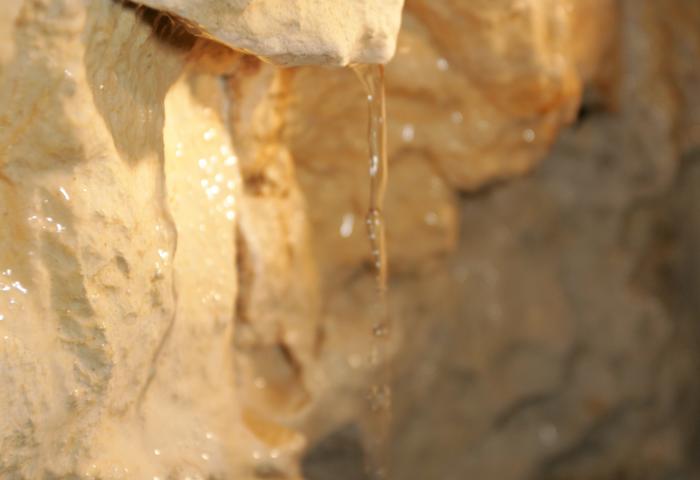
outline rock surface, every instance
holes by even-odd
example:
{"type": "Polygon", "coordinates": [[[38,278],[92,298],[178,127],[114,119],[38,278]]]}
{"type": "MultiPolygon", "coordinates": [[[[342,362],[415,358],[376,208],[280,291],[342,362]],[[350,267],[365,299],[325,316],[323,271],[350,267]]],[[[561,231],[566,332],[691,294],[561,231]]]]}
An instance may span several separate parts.
{"type": "MultiPolygon", "coordinates": [[[[0,56],[0,219],[0,379],[0,478],[90,478],[298,478],[298,458],[306,442],[297,425],[325,384],[314,380],[319,333],[314,265],[309,252],[304,202],[296,184],[292,160],[279,134],[282,105],[267,100],[285,87],[283,72],[193,34],[191,27],[157,11],[118,2],[46,1],[15,2],[0,28],[5,40],[0,56]]],[[[348,38],[335,38],[324,44],[313,25],[289,33],[310,42],[305,62],[361,60],[360,48],[375,48],[373,60],[387,59],[396,29],[372,33],[367,25],[348,24],[348,38]],[[357,43],[350,28],[365,29],[366,43],[357,43]],[[333,59],[334,47],[345,57],[333,59]]],[[[256,19],[253,27],[273,31],[282,25],[256,19]]],[[[285,51],[278,44],[275,51],[303,57],[304,44],[285,51]]],[[[392,6],[396,20],[401,9],[398,2],[392,6]]]]}
{"type": "MultiPolygon", "coordinates": [[[[12,1],[0,23],[0,408],[0,475],[1,479],[75,478],[352,479],[362,477],[363,431],[368,432],[365,395],[377,377],[370,365],[375,294],[364,222],[367,198],[366,101],[360,83],[350,71],[307,67],[284,71],[222,45],[248,50],[280,64],[372,62],[390,58],[402,1],[145,1],[174,15],[115,1],[12,1]]],[[[388,66],[391,174],[387,204],[395,365],[393,469],[397,479],[692,479],[697,477],[697,338],[698,147],[700,143],[699,44],[700,4],[692,0],[565,0],[407,0],[395,61],[388,66]]]]}
{"type": "Polygon", "coordinates": [[[397,34],[399,30],[403,0],[209,0],[193,2],[188,0],[146,0],[138,2],[163,11],[171,12],[188,21],[211,37],[229,46],[267,59],[275,63],[285,65],[307,65],[311,64],[346,65],[353,63],[386,63],[394,54],[397,34]]]}
{"type": "Polygon", "coordinates": [[[133,14],[120,14],[122,7],[106,2],[94,2],[87,10],[81,2],[25,3],[14,22],[14,54],[2,67],[0,94],[3,107],[0,122],[2,238],[1,259],[3,277],[0,298],[2,341],[0,345],[3,380],[0,433],[0,470],[6,478],[63,477],[88,471],[105,476],[104,463],[92,469],[90,459],[99,456],[113,461],[119,476],[128,476],[120,448],[132,441],[128,419],[137,418],[139,406],[154,373],[154,361],[173,322],[176,308],[172,270],[168,265],[175,248],[175,228],[165,202],[163,167],[163,101],[168,88],[181,73],[186,45],[161,42],[146,25],[140,25],[133,14]],[[149,75],[152,55],[164,58],[157,75],[149,75]]]}

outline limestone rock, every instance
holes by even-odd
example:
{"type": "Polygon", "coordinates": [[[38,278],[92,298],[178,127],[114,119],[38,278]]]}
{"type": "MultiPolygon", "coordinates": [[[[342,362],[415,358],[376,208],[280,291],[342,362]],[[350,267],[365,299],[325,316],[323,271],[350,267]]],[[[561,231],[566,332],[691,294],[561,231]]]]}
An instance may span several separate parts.
{"type": "Polygon", "coordinates": [[[298,458],[306,442],[297,425],[325,384],[314,382],[319,335],[314,268],[309,252],[303,201],[296,185],[291,157],[281,141],[276,103],[267,101],[270,88],[285,78],[268,64],[258,73],[241,68],[231,82],[253,111],[269,109],[273,114],[249,117],[245,105],[235,105],[220,75],[246,64],[239,53],[193,35],[190,29],[156,11],[108,0],[95,1],[16,2],[0,27],[7,42],[0,54],[0,288],[0,476],[14,479],[63,478],[250,478],[273,475],[298,479],[298,458]],[[246,118],[241,123],[227,117],[229,111],[246,118]],[[250,157],[260,158],[259,167],[249,169],[250,157]]]}
{"type": "Polygon", "coordinates": [[[213,38],[233,48],[253,54],[283,65],[323,64],[346,65],[352,63],[386,63],[394,55],[396,36],[399,30],[403,0],[232,0],[218,1],[210,0],[193,2],[188,0],[146,0],[141,3],[160,10],[173,13],[187,20],[213,38]]]}
{"type": "MultiPolygon", "coordinates": [[[[11,0],[0,26],[0,360],[0,477],[12,479],[67,478],[300,478],[298,459],[309,446],[344,424],[363,423],[368,380],[376,379],[371,357],[376,295],[363,221],[368,194],[365,93],[351,71],[305,68],[284,71],[224,46],[251,51],[279,64],[385,62],[392,54],[402,1],[152,1],[149,8],[105,0],[11,0]]],[[[402,347],[396,364],[394,470],[401,480],[468,477],[501,480],[693,476],[684,454],[695,446],[687,425],[699,397],[688,381],[696,367],[696,214],[698,174],[688,150],[698,145],[698,65],[685,59],[698,51],[699,3],[685,0],[661,3],[650,0],[408,0],[396,59],[388,66],[391,175],[387,204],[391,282],[389,304],[395,327],[390,348],[402,347]],[[493,185],[532,171],[584,101],[576,127],[564,133],[550,158],[528,178],[497,187],[493,185]]]]}
{"type": "Polygon", "coordinates": [[[0,470],[14,478],[36,478],[48,475],[62,476],[86,471],[90,457],[111,451],[97,439],[123,416],[133,413],[153,374],[153,361],[172,322],[175,309],[172,270],[168,267],[175,247],[175,230],[165,202],[162,163],[163,100],[170,84],[181,74],[184,47],[160,42],[146,26],[139,26],[133,15],[118,15],[121,6],[96,1],[86,10],[81,2],[63,2],[59,5],[25,2],[15,22],[13,58],[3,66],[0,93],[3,108],[0,118],[0,206],[3,221],[0,235],[3,278],[0,295],[2,371],[10,376],[9,389],[3,388],[0,427],[0,470]],[[151,55],[164,57],[158,77],[148,74],[151,55]]]}

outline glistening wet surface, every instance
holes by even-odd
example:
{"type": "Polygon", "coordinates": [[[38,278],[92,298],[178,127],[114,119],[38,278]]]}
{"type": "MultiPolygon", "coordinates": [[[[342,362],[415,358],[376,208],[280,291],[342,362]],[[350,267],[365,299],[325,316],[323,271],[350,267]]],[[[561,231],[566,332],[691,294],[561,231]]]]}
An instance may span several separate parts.
{"type": "Polygon", "coordinates": [[[375,371],[367,397],[368,404],[367,433],[372,464],[369,468],[374,477],[381,479],[389,478],[387,454],[389,443],[389,434],[391,419],[391,373],[388,361],[387,349],[390,333],[390,314],[387,301],[387,280],[388,274],[385,221],[383,212],[388,176],[387,140],[386,135],[386,108],[384,74],[384,65],[358,65],[353,68],[365,87],[368,103],[368,138],[370,193],[366,221],[368,237],[371,249],[372,266],[375,270],[377,295],[372,310],[372,326],[370,352],[370,365],[375,371]]]}

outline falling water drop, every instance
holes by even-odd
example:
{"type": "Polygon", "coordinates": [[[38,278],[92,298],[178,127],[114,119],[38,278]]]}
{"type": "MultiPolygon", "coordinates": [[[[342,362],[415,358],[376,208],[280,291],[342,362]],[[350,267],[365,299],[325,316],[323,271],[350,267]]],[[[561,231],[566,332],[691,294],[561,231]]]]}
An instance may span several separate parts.
{"type": "Polygon", "coordinates": [[[363,83],[367,91],[369,106],[369,128],[368,132],[370,189],[369,208],[366,219],[372,255],[377,269],[377,286],[382,297],[386,289],[387,272],[386,257],[386,244],[383,211],[383,207],[388,177],[388,161],[386,151],[386,113],[384,79],[384,70],[382,65],[361,65],[354,68],[363,83]]]}
{"type": "Polygon", "coordinates": [[[532,143],[536,139],[536,135],[533,129],[525,129],[523,132],[523,140],[528,143],[532,143]]]}
{"type": "Polygon", "coordinates": [[[346,213],[343,217],[342,222],[340,228],[340,234],[342,238],[349,238],[352,234],[354,230],[354,226],[355,218],[354,214],[350,213],[346,213]]]}
{"type": "Polygon", "coordinates": [[[412,124],[408,124],[403,127],[402,132],[402,138],[406,143],[411,142],[414,140],[415,136],[415,128],[412,124]]]}
{"type": "Polygon", "coordinates": [[[68,193],[65,189],[64,187],[59,187],[59,191],[66,201],[70,201],[70,197],[68,193]]]}
{"type": "MultiPolygon", "coordinates": [[[[383,209],[388,177],[388,171],[384,69],[383,65],[359,65],[354,68],[366,90],[369,106],[369,127],[368,132],[370,195],[368,212],[366,218],[367,231],[375,273],[377,293],[377,310],[373,311],[373,321],[370,344],[370,364],[376,368],[375,380],[368,393],[368,425],[371,454],[374,463],[371,473],[377,478],[388,479],[388,467],[389,432],[391,417],[391,374],[386,350],[390,334],[388,305],[386,296],[388,272],[385,223],[383,209]]],[[[413,137],[414,131],[404,132],[413,137]]]]}

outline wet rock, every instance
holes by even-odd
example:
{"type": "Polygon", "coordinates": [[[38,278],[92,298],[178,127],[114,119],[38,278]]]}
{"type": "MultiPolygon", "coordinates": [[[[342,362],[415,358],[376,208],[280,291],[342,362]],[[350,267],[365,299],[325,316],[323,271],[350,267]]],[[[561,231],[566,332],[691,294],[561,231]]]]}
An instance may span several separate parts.
{"type": "MultiPolygon", "coordinates": [[[[293,12],[290,2],[228,2],[225,12],[183,2],[153,2],[176,15],[116,2],[45,1],[13,3],[0,29],[0,263],[0,411],[0,477],[29,478],[84,476],[91,478],[300,478],[299,459],[307,448],[306,474],[359,468],[361,436],[367,434],[366,391],[375,374],[371,353],[376,297],[364,224],[367,198],[366,104],[361,85],[350,71],[307,68],[283,71],[195,35],[202,32],[280,63],[383,61],[391,56],[400,2],[323,3],[293,12]],[[359,428],[335,450],[338,427],[349,423],[359,428]]],[[[698,144],[697,43],[697,1],[503,1],[408,0],[396,60],[388,66],[391,174],[387,203],[391,280],[392,348],[395,354],[393,471],[397,479],[434,479],[693,478],[697,446],[697,390],[690,379],[697,368],[695,194],[698,179],[690,150],[698,144]]]]}
{"type": "MultiPolygon", "coordinates": [[[[0,393],[0,476],[21,479],[82,476],[90,478],[258,478],[298,478],[298,458],[307,441],[298,428],[314,397],[329,384],[315,381],[319,336],[316,275],[308,241],[304,201],[297,188],[291,156],[281,141],[277,94],[284,86],[284,73],[193,34],[197,30],[161,12],[120,2],[17,2],[0,26],[6,42],[0,52],[0,153],[0,370],[4,386],[0,393]]],[[[376,40],[381,55],[388,55],[393,39],[381,35],[359,45],[366,48],[376,40]]],[[[307,61],[324,59],[310,51],[307,61]]]]}
{"type": "MultiPolygon", "coordinates": [[[[0,117],[0,206],[2,218],[0,260],[4,274],[0,296],[2,369],[12,388],[3,389],[0,426],[0,470],[17,479],[83,474],[91,469],[89,459],[100,455],[110,458],[119,472],[131,465],[121,462],[118,442],[103,444],[103,436],[126,417],[132,417],[149,383],[160,346],[173,321],[175,310],[171,261],[175,246],[175,229],[166,204],[163,165],[164,96],[180,74],[190,39],[183,37],[171,43],[161,41],[129,11],[108,2],[96,2],[86,9],[81,2],[23,4],[15,20],[13,57],[2,68],[0,94],[4,108],[0,117]],[[152,55],[164,57],[158,76],[149,75],[152,55]]],[[[98,475],[104,464],[92,471],[98,475]]]]}

